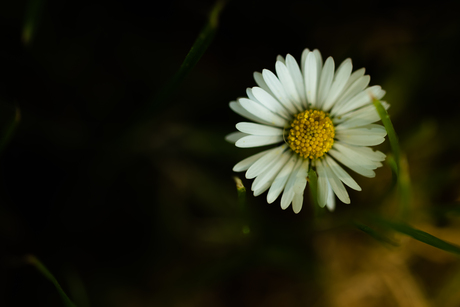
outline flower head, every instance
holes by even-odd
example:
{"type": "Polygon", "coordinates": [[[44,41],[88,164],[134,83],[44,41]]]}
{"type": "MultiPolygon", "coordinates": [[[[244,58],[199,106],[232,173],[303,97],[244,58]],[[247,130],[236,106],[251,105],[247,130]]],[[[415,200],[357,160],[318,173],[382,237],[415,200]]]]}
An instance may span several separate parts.
{"type": "MultiPolygon", "coordinates": [[[[296,214],[301,210],[309,169],[315,170],[318,177],[318,202],[321,207],[327,206],[332,211],[335,207],[335,194],[343,203],[350,203],[350,198],[344,184],[353,189],[360,191],[360,187],[356,182],[340,164],[363,176],[371,178],[375,176],[374,169],[379,168],[386,155],[369,147],[383,143],[386,132],[384,127],[374,123],[379,120],[379,116],[372,103],[373,98],[381,99],[386,92],[379,86],[368,87],[370,78],[362,68],[352,73],[352,63],[350,59],[345,60],[335,71],[334,60],[330,56],[324,63],[318,50],[311,51],[304,49],[300,67],[294,58],[288,54],[285,58],[278,56],[276,63],[276,75],[268,70],[254,73],[254,78],[258,86],[247,89],[247,97],[230,102],[230,109],[253,122],[240,122],[235,126],[239,131],[226,136],[228,140],[243,148],[279,144],[275,147],[261,152],[245,159],[234,166],[233,170],[237,172],[246,171],[246,178],[254,179],[251,189],[256,197],[268,190],[267,198],[268,204],[273,202],[281,195],[281,208],[285,209],[292,203],[293,210],[296,214]]],[[[385,108],[390,106],[384,102],[385,108]]]]}

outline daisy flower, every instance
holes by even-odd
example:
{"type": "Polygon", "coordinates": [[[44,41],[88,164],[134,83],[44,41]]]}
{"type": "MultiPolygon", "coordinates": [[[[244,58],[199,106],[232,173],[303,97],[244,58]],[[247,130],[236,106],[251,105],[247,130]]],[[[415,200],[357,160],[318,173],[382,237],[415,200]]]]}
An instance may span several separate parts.
{"type": "MultiPolygon", "coordinates": [[[[247,97],[230,102],[230,109],[251,121],[236,123],[237,132],[229,134],[226,139],[241,148],[257,147],[278,144],[276,147],[268,149],[247,158],[236,164],[233,169],[236,172],[246,171],[245,177],[254,180],[251,187],[255,197],[267,191],[267,202],[272,204],[281,194],[281,208],[286,209],[292,203],[293,212],[297,213],[301,210],[309,170],[313,168],[318,178],[318,204],[332,211],[335,207],[335,194],[342,203],[350,203],[350,199],[345,185],[360,192],[360,187],[348,172],[341,165],[363,176],[371,178],[375,176],[374,170],[382,165],[386,155],[367,146],[382,144],[387,130],[381,125],[375,124],[380,118],[372,102],[373,98],[381,99],[386,92],[379,86],[368,86],[370,79],[363,68],[352,73],[352,60],[347,58],[336,70],[333,58],[329,56],[324,63],[318,50],[310,51],[306,48],[302,55],[300,66],[289,53],[285,58],[278,56],[275,67],[277,74],[265,69],[260,73],[255,71],[254,78],[258,86],[246,89],[247,97]]],[[[387,103],[383,103],[386,108],[390,107],[387,103]]]]}

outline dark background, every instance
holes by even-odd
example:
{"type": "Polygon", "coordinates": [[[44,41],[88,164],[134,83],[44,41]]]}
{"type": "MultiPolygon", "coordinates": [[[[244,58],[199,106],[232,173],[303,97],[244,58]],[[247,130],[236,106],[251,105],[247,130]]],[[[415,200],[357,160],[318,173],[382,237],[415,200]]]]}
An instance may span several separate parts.
{"type": "MultiPolygon", "coordinates": [[[[352,205],[338,204],[336,211],[315,218],[308,199],[299,215],[279,209],[279,200],[268,206],[264,194],[256,199],[248,193],[248,213],[239,212],[232,166],[258,149],[238,149],[223,140],[241,118],[229,109],[228,102],[245,95],[245,88],[255,86],[251,73],[267,68],[273,71],[276,57],[289,53],[299,60],[303,48],[320,49],[324,59],[331,54],[337,64],[351,56],[355,70],[363,66],[372,77],[371,85],[379,84],[388,92],[384,99],[392,105],[389,111],[408,161],[412,184],[410,224],[460,245],[458,216],[435,213],[442,209],[448,210],[458,204],[460,176],[459,149],[458,49],[460,38],[460,24],[455,2],[391,6],[387,2],[361,1],[341,3],[322,1],[229,1],[220,16],[218,34],[198,64],[168,100],[160,103],[153,98],[175,74],[205,24],[214,2],[200,1],[121,1],[82,3],[63,1],[12,1],[0,3],[0,131],[4,136],[15,116],[15,109],[20,108],[20,123],[0,157],[0,306],[63,306],[53,285],[23,260],[25,255],[35,255],[48,267],[77,306],[432,306],[458,306],[460,273],[458,258],[395,234],[401,247],[387,248],[345,223],[363,211],[391,215],[395,210],[397,195],[391,191],[391,171],[386,164],[373,180],[355,176],[363,192],[350,191],[352,205]],[[24,38],[24,26],[34,19],[31,39],[24,38]],[[243,236],[240,226],[249,220],[252,233],[243,236]]],[[[378,148],[386,153],[390,152],[387,141],[378,148]]],[[[243,179],[248,188],[252,181],[243,179]]]]}

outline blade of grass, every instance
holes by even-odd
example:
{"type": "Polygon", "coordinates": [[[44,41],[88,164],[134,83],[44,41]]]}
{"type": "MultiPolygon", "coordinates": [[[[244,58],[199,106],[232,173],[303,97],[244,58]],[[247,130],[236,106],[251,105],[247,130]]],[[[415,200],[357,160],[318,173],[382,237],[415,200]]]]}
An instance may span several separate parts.
{"type": "Polygon", "coordinates": [[[398,187],[399,201],[400,203],[398,215],[403,220],[407,219],[410,213],[410,203],[412,198],[411,195],[411,181],[410,179],[407,159],[405,154],[402,154],[400,162],[400,174],[398,180],[398,187]]]}
{"type": "Polygon", "coordinates": [[[243,217],[242,233],[246,235],[250,233],[250,228],[248,224],[247,225],[248,215],[246,201],[246,189],[243,184],[240,178],[234,175],[233,179],[235,180],[238,196],[239,209],[243,217]]]}
{"type": "Polygon", "coordinates": [[[460,247],[442,240],[428,233],[401,222],[390,221],[378,218],[376,222],[385,227],[401,233],[409,236],[419,241],[437,248],[442,250],[460,255],[460,247]]]}
{"type": "Polygon", "coordinates": [[[390,119],[389,115],[379,100],[374,98],[373,103],[384,125],[387,132],[394,157],[396,163],[397,169],[397,173],[399,176],[400,166],[400,149],[398,139],[392,123],[390,119]]]}
{"type": "Polygon", "coordinates": [[[65,306],[70,307],[76,307],[63,290],[56,279],[50,272],[36,257],[32,255],[28,255],[25,259],[26,262],[32,265],[46,278],[53,283],[62,299],[63,302],[65,306]]]}
{"type": "Polygon", "coordinates": [[[355,221],[351,223],[355,226],[360,230],[366,233],[378,241],[383,243],[387,245],[398,246],[398,244],[394,241],[380,233],[368,226],[355,221]]]}
{"type": "Polygon", "coordinates": [[[311,200],[315,210],[315,212],[317,212],[316,209],[319,208],[320,208],[317,201],[317,175],[315,171],[311,168],[310,169],[308,173],[308,185],[310,190],[310,194],[311,200]]]}
{"type": "Polygon", "coordinates": [[[394,129],[394,127],[387,112],[379,100],[374,98],[373,103],[386,129],[392,150],[394,159],[389,159],[388,162],[392,170],[394,176],[396,176],[400,204],[398,213],[399,217],[404,219],[404,218],[408,217],[411,197],[411,186],[407,160],[405,156],[401,152],[397,135],[394,129]]]}
{"type": "Polygon", "coordinates": [[[218,27],[219,16],[224,7],[226,2],[223,0],[218,0],[214,5],[209,15],[208,21],[198,36],[177,72],[170,81],[157,95],[154,99],[151,107],[155,109],[160,105],[164,104],[168,98],[170,98],[177,88],[198,62],[205,52],[212,41],[217,31],[218,27]]]}
{"type": "Polygon", "coordinates": [[[42,15],[42,9],[44,5],[44,0],[29,0],[27,5],[24,24],[22,32],[22,42],[26,45],[30,45],[35,37],[40,19],[42,15]]]}
{"type": "Polygon", "coordinates": [[[10,124],[6,129],[5,133],[1,136],[0,143],[0,154],[4,149],[9,142],[15,131],[19,123],[21,118],[21,114],[20,109],[16,106],[15,116],[11,123],[10,124]]]}

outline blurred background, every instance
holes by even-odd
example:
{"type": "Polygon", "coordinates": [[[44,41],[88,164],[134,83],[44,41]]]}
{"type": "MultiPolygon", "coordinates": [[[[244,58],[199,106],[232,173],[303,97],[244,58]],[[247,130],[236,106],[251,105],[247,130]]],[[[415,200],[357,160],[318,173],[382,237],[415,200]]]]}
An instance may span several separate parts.
{"type": "MultiPolygon", "coordinates": [[[[173,77],[205,24],[215,2],[178,0],[157,2],[122,1],[78,3],[65,1],[1,1],[0,6],[0,136],[3,140],[0,159],[0,306],[64,306],[54,286],[23,259],[27,255],[35,255],[52,272],[70,298],[79,307],[102,306],[460,306],[460,263],[458,257],[394,232],[384,232],[399,246],[385,245],[353,226],[351,222],[368,214],[394,218],[402,198],[393,187],[391,169],[386,163],[372,180],[353,174],[363,192],[350,191],[351,205],[338,204],[334,213],[315,210],[307,197],[300,215],[280,208],[278,202],[266,204],[266,194],[255,198],[248,192],[245,210],[239,207],[232,166],[260,149],[238,149],[223,139],[242,118],[229,109],[228,102],[244,95],[247,87],[255,86],[252,74],[265,68],[274,71],[275,57],[289,53],[299,60],[304,48],[318,48],[324,57],[333,56],[337,64],[350,56],[356,69],[365,67],[373,85],[380,85],[388,92],[384,98],[391,106],[389,111],[408,163],[408,191],[403,200],[410,204],[406,222],[447,241],[460,245],[459,189],[460,185],[460,102],[458,98],[460,25],[455,3],[438,1],[426,6],[401,5],[394,7],[383,1],[357,1],[350,3],[291,1],[228,1],[220,14],[218,32],[198,64],[166,100],[155,99],[173,77]]],[[[387,154],[391,152],[387,141],[377,148],[387,154]]],[[[238,174],[249,190],[251,181],[238,174]]]]}

